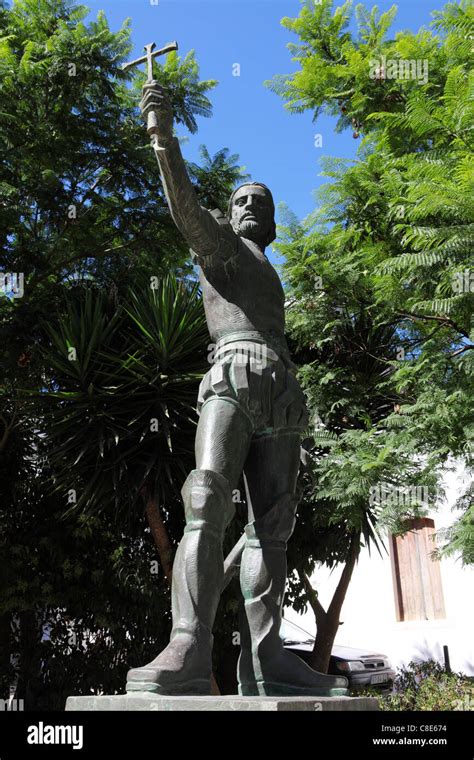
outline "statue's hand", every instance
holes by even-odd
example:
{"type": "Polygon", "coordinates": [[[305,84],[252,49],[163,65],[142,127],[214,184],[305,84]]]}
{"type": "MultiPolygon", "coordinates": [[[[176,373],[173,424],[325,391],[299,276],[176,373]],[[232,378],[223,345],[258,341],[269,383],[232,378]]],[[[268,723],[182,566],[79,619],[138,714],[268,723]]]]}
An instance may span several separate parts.
{"type": "Polygon", "coordinates": [[[143,93],[140,103],[140,108],[143,116],[147,122],[148,133],[157,135],[159,140],[166,141],[170,139],[173,135],[173,119],[174,119],[172,107],[165,89],[155,81],[144,84],[143,93]]]}

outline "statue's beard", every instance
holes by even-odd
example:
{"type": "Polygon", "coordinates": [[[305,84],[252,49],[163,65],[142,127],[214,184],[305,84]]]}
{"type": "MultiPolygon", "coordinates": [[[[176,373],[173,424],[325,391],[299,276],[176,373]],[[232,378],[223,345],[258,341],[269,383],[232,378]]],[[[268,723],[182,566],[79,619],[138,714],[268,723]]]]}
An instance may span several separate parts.
{"type": "Polygon", "coordinates": [[[240,221],[232,220],[232,226],[236,234],[251,240],[260,245],[264,245],[265,235],[260,222],[252,220],[247,219],[240,221]]]}

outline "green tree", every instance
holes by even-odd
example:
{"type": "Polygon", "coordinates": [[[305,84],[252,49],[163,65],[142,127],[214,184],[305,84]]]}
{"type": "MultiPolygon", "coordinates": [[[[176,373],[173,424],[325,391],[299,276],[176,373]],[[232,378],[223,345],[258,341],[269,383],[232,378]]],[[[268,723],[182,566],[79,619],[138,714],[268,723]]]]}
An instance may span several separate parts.
{"type": "MultiPolygon", "coordinates": [[[[290,48],[299,67],[294,74],[275,77],[268,85],[283,98],[290,112],[313,111],[315,120],[323,110],[338,118],[336,130],[352,129],[354,139],[363,138],[356,160],[324,160],[323,175],[331,178],[320,193],[321,206],[302,224],[287,215],[279,248],[286,260],[283,268],[288,288],[288,322],[313,416],[312,438],[307,443],[307,465],[301,483],[303,497],[291,557],[294,570],[288,598],[300,608],[310,602],[322,633],[315,647],[314,664],[323,670],[339,623],[339,613],[361,545],[368,546],[381,530],[402,531],[407,514],[406,501],[380,499],[382,482],[406,489],[412,484],[427,485],[432,507],[442,467],[454,456],[471,465],[472,323],[473,288],[470,253],[473,233],[472,174],[472,69],[468,40],[474,25],[470,3],[450,3],[436,15],[431,29],[387,35],[397,8],[380,15],[377,8],[356,7],[357,35],[347,32],[353,6],[349,2],[336,9],[330,1],[304,3],[298,18],[281,21],[301,39],[290,48]],[[307,578],[316,561],[344,565],[339,586],[328,610],[323,610],[307,578]],[[403,61],[409,61],[408,76],[398,76],[403,61]]],[[[468,560],[472,543],[472,512],[466,511],[454,530],[451,548],[461,549],[468,560]]],[[[412,502],[409,514],[428,506],[412,502]]]]}
{"type": "Polygon", "coordinates": [[[250,175],[244,172],[244,168],[236,164],[239,158],[237,154],[229,155],[229,150],[225,147],[211,157],[206,147],[201,144],[200,153],[202,161],[202,166],[192,163],[187,166],[195,183],[196,191],[203,206],[211,210],[219,208],[222,212],[226,211],[229,198],[232,191],[238,183],[243,183],[249,179],[250,175]]]}

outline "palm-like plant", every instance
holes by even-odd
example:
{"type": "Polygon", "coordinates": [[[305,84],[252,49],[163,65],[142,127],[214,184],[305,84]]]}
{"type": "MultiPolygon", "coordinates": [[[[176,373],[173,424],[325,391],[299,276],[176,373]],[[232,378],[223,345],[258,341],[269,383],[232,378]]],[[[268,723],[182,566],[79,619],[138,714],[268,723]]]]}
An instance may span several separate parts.
{"type": "Polygon", "coordinates": [[[238,154],[229,155],[229,149],[223,148],[211,157],[205,145],[200,145],[200,154],[202,161],[202,166],[192,163],[188,163],[188,169],[194,181],[197,194],[202,205],[210,209],[218,209],[225,211],[229,197],[238,182],[242,183],[247,181],[250,177],[241,166],[236,163],[239,159],[238,154]]]}
{"type": "MultiPolygon", "coordinates": [[[[162,65],[155,60],[153,65],[154,69],[153,77],[166,89],[173,107],[173,111],[177,122],[184,125],[192,134],[198,131],[196,116],[209,117],[212,113],[212,104],[205,93],[217,85],[217,80],[210,80],[200,81],[199,76],[199,67],[195,57],[194,50],[190,50],[182,59],[176,52],[169,53],[162,65]]],[[[139,93],[145,80],[145,75],[139,72],[134,72],[134,83],[139,93]]]]}
{"type": "MultiPolygon", "coordinates": [[[[193,442],[197,419],[195,408],[198,384],[206,366],[207,327],[197,284],[178,281],[175,276],[168,275],[153,289],[145,282],[130,289],[128,303],[118,305],[110,302],[102,292],[91,290],[68,293],[65,310],[56,324],[44,326],[50,345],[45,358],[49,374],[47,386],[41,394],[45,415],[45,435],[47,439],[50,485],[55,492],[63,493],[68,509],[94,515],[106,511],[113,512],[122,522],[136,517],[140,495],[144,499],[154,538],[159,544],[160,512],[172,524],[176,516],[172,507],[178,503],[180,487],[193,462],[193,442]]],[[[159,547],[169,554],[170,545],[159,547]]]]}

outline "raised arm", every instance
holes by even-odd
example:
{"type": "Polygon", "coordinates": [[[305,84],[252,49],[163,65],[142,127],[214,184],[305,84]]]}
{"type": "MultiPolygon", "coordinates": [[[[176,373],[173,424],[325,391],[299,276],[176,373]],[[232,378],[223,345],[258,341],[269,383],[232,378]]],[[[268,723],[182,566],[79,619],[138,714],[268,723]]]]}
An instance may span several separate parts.
{"type": "Polygon", "coordinates": [[[144,84],[143,97],[140,105],[143,116],[147,119],[148,113],[152,110],[156,116],[153,132],[156,136],[159,149],[156,152],[165,193],[173,220],[195,253],[204,258],[218,252],[221,234],[219,224],[209,211],[200,206],[193,186],[189,178],[178,141],[173,135],[173,111],[165,90],[155,82],[144,84]]]}

